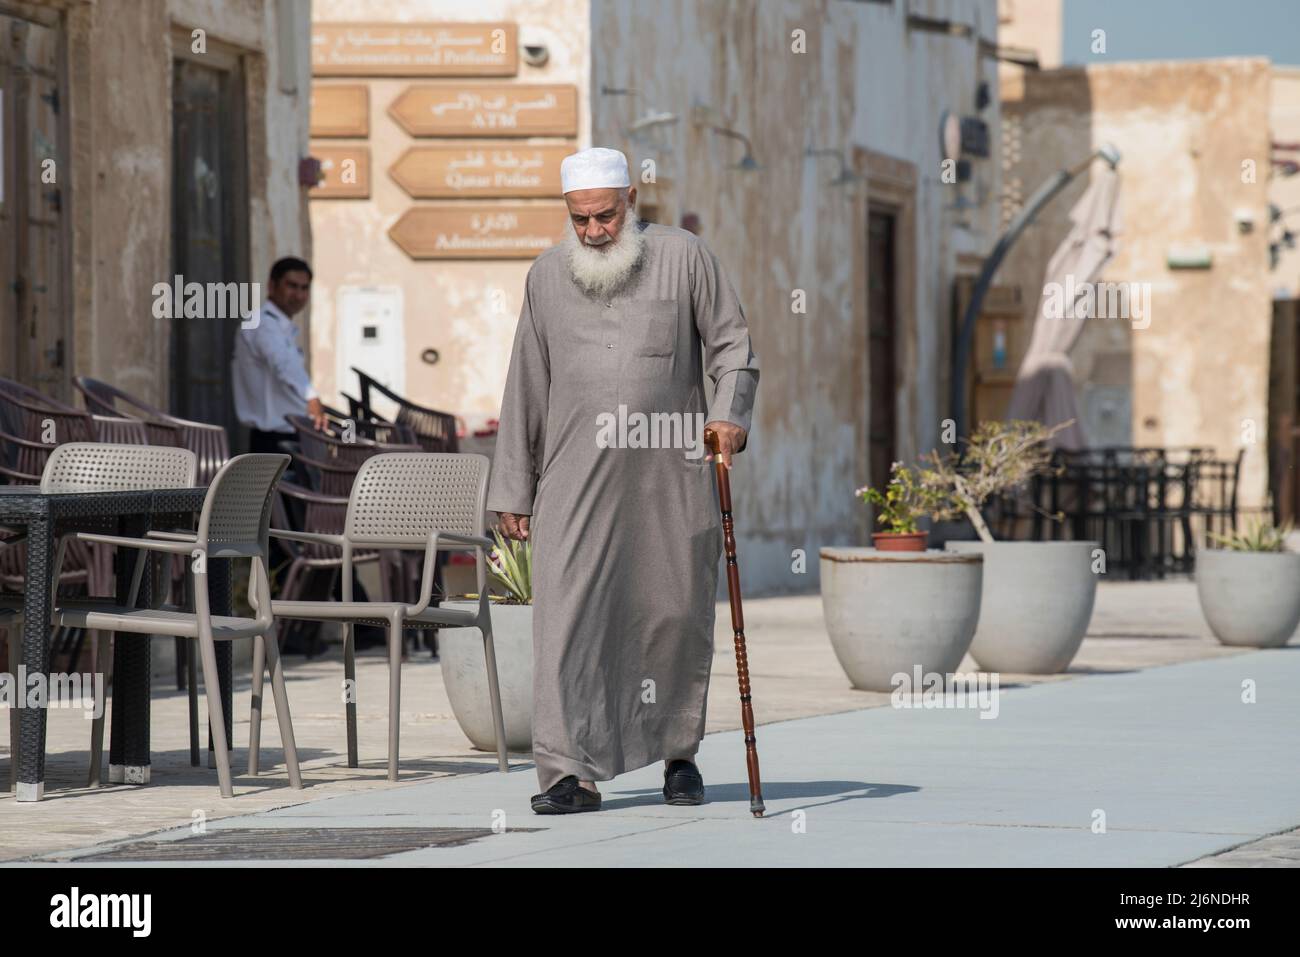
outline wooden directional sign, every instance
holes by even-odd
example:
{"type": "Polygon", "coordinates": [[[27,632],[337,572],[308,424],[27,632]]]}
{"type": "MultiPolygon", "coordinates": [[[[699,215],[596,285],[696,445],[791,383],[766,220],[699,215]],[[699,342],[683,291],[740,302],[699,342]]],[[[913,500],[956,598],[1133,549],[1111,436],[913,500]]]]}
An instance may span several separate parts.
{"type": "Polygon", "coordinates": [[[320,160],[323,179],[319,185],[309,191],[310,198],[337,199],[369,198],[370,194],[370,149],[363,146],[322,146],[313,146],[312,155],[320,160]]]}
{"type": "Polygon", "coordinates": [[[313,84],[311,98],[310,135],[314,137],[365,137],[369,135],[369,98],[367,86],[358,84],[313,84]]]}
{"type": "Polygon", "coordinates": [[[577,136],[577,88],[573,85],[509,84],[471,84],[445,83],[410,86],[392,103],[389,113],[412,136],[577,136]]]}
{"type": "Polygon", "coordinates": [[[412,196],[418,198],[490,197],[557,197],[561,195],[560,164],[564,157],[575,151],[573,145],[506,145],[497,143],[438,146],[418,146],[407,150],[390,169],[390,176],[412,196]]]}
{"type": "Polygon", "coordinates": [[[312,72],[319,76],[514,76],[517,72],[517,29],[513,23],[318,23],[311,25],[312,72]]]}
{"type": "Polygon", "coordinates": [[[533,258],[560,240],[567,215],[567,206],[559,202],[538,204],[439,203],[410,208],[390,230],[390,236],[412,259],[522,259],[533,258]]]}

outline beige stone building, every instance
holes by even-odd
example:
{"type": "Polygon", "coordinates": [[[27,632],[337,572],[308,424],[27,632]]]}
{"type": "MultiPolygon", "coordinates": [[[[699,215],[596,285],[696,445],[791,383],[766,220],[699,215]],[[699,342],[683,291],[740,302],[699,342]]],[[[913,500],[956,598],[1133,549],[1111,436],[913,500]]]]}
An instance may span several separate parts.
{"type": "MultiPolygon", "coordinates": [[[[346,158],[346,147],[368,150],[369,184],[364,196],[312,199],[317,272],[313,312],[313,374],[328,392],[349,389],[353,356],[385,361],[366,341],[399,342],[397,367],[381,369],[413,399],[475,420],[497,414],[528,259],[413,258],[399,241],[436,247],[456,216],[487,203],[521,223],[527,207],[547,208],[560,194],[486,197],[470,193],[416,196],[407,187],[422,174],[447,187],[436,153],[473,139],[487,158],[507,140],[521,151],[606,145],[625,150],[638,177],[640,212],[647,219],[696,229],[719,256],[742,297],[763,369],[750,449],[734,480],[745,587],[758,591],[816,587],[818,545],[864,541],[868,516],[853,490],[938,443],[947,404],[955,286],[959,275],[971,275],[996,236],[1000,187],[995,0],[931,0],[927,2],[643,3],[626,0],[483,0],[471,9],[450,0],[317,0],[312,11],[322,52],[337,48],[345,23],[383,26],[346,42],[378,48],[428,44],[428,24],[470,21],[514,26],[520,53],[515,72],[504,76],[373,76],[374,65],[314,77],[317,99],[327,87],[363,86],[369,115],[364,135],[313,137],[313,154],[346,158]],[[444,93],[406,91],[412,86],[518,99],[531,86],[576,88],[575,120],[529,137],[488,124],[457,134],[437,125],[412,133],[406,106],[444,93]],[[425,152],[420,171],[393,170],[413,148],[425,152]],[[946,158],[939,129],[946,113],[952,116],[946,158]]],[[[318,115],[318,132],[342,114],[318,115]]]]}
{"type": "MultiPolygon", "coordinates": [[[[1121,224],[1117,253],[1097,281],[1139,285],[1150,315],[1090,319],[1072,354],[1083,428],[1091,446],[1213,447],[1220,458],[1232,458],[1245,447],[1241,478],[1242,506],[1262,504],[1269,479],[1267,440],[1271,310],[1267,239],[1270,66],[1266,60],[1135,62],[1026,72],[1003,78],[1004,158],[1008,213],[1054,172],[1073,165],[1106,142],[1119,149],[1121,224]]],[[[1020,290],[1022,329],[1028,329],[1042,294],[1046,263],[1068,230],[1068,214],[1087,184],[1083,176],[1054,201],[1026,231],[999,273],[998,282],[1020,290]]]]}
{"type": "Polygon", "coordinates": [[[306,0],[0,0],[0,364],[0,373],[71,400],[71,377],[79,373],[106,380],[148,401],[197,419],[232,425],[228,357],[239,317],[168,319],[155,316],[155,286],[181,274],[188,283],[260,282],[276,257],[311,254],[306,192],[299,184],[299,160],[307,155],[310,8],[306,0]]]}
{"type": "MultiPolygon", "coordinates": [[[[1061,4],[1056,0],[1001,0],[1000,39],[1033,53],[1044,70],[1002,66],[1004,199],[1007,218],[1045,178],[1108,142],[1119,149],[1121,225],[1117,254],[1098,279],[1103,283],[1136,283],[1149,292],[1150,315],[1138,321],[1090,320],[1071,356],[1082,419],[1090,444],[1177,448],[1211,446],[1222,461],[1241,457],[1239,503],[1248,512],[1274,504],[1283,515],[1295,513],[1295,424],[1300,421],[1294,304],[1300,279],[1300,257],[1284,249],[1274,262],[1269,252],[1282,230],[1270,221],[1270,207],[1300,206],[1300,176],[1285,176],[1275,143],[1300,140],[1300,81],[1295,70],[1255,58],[1101,63],[1061,68],[1061,4]]],[[[999,272],[998,281],[1016,291],[1018,307],[1011,309],[1012,345],[1023,344],[1043,289],[1045,264],[1068,230],[1068,213],[1088,182],[1081,177],[1053,202],[1026,232],[999,272]]]]}

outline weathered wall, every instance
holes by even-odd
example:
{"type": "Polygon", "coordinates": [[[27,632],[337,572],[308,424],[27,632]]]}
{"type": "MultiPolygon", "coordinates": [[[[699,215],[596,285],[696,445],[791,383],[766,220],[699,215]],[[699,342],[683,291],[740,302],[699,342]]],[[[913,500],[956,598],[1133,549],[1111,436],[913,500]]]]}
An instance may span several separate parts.
{"type": "Polygon", "coordinates": [[[844,186],[828,184],[841,170],[835,157],[806,157],[805,147],[838,150],[850,164],[863,149],[895,159],[916,175],[913,265],[901,273],[913,310],[901,320],[899,456],[908,459],[937,445],[946,402],[952,275],[957,254],[986,251],[993,237],[999,187],[996,160],[975,160],[977,184],[961,187],[972,208],[956,210],[957,187],[940,183],[939,121],[944,108],[973,115],[977,83],[988,81],[995,101],[983,112],[996,151],[999,131],[994,62],[979,57],[975,40],[908,30],[905,10],[972,26],[988,41],[996,36],[995,0],[880,5],[802,0],[763,3],[687,0],[649,4],[625,0],[599,0],[593,4],[592,87],[634,91],[593,97],[593,143],[623,148],[635,164],[655,160],[657,183],[640,185],[641,201],[658,205],[660,221],[677,224],[685,212],[699,215],[702,237],[719,256],[744,302],[763,372],[747,459],[735,476],[740,552],[747,588],[767,590],[816,587],[819,545],[865,542],[867,513],[852,491],[867,481],[867,407],[865,231],[870,178],[844,186]],[[759,170],[736,170],[743,146],[708,130],[714,122],[749,136],[759,170]],[[636,131],[628,128],[647,113],[675,113],[677,121],[636,131]],[[807,315],[791,314],[791,295],[798,288],[808,295],[807,315]],[[791,574],[793,549],[807,552],[806,574],[791,574]],[[806,31],[806,53],[791,52],[794,30],[806,31]]]}
{"type": "Polygon", "coordinates": [[[311,253],[304,192],[297,186],[297,160],[306,153],[309,92],[309,3],[285,4],[289,22],[278,22],[276,0],[104,0],[69,6],[69,108],[71,112],[73,293],[73,360],[77,373],[103,378],[150,401],[166,406],[169,384],[170,329],[152,315],[153,284],[171,279],[171,145],[172,28],[205,29],[212,48],[222,47],[243,57],[248,122],[250,279],[260,280],[278,255],[311,253]],[[281,65],[277,30],[288,29],[296,39],[293,62],[281,65]],[[284,93],[279,77],[282,69],[293,75],[284,93]]]}
{"type": "MultiPolygon", "coordinates": [[[[345,286],[398,286],[403,289],[406,394],[416,401],[463,415],[471,421],[497,415],[529,260],[463,261],[414,261],[388,237],[388,230],[406,210],[419,205],[388,175],[388,169],[415,141],[388,114],[389,105],[406,87],[426,80],[368,78],[370,101],[371,196],[369,200],[311,200],[311,222],[316,240],[313,289],[312,374],[319,391],[335,401],[338,388],[355,394],[355,377],[336,382],[338,359],[334,346],[338,321],[338,290],[345,286]],[[436,366],[424,363],[420,354],[430,347],[441,353],[436,366]]],[[[507,78],[510,83],[570,83],[578,85],[578,149],[588,146],[589,0],[484,0],[470,5],[461,0],[315,0],[312,16],[316,22],[512,22],[518,25],[519,45],[543,43],[551,53],[545,66],[533,67],[521,61],[517,77],[507,78]]],[[[562,138],[540,137],[522,142],[562,142],[562,138]]]]}
{"type": "MultiPolygon", "coordinates": [[[[1131,63],[1021,74],[1003,82],[1003,118],[1008,140],[1007,191],[1023,199],[1054,171],[1074,164],[1103,143],[1112,142],[1120,149],[1122,225],[1117,254],[1100,279],[1151,284],[1150,326],[1100,318],[1087,324],[1073,357],[1085,420],[1101,406],[1096,397],[1107,389],[1130,396],[1129,441],[1139,446],[1213,446],[1221,457],[1234,457],[1246,437],[1241,504],[1250,507],[1263,502],[1267,471],[1267,413],[1270,307],[1267,241],[1270,69],[1265,59],[1131,63]],[[1210,249],[1214,265],[1209,270],[1173,270],[1165,262],[1171,248],[1191,245],[1210,249]],[[1239,231],[1235,218],[1238,210],[1249,211],[1257,224],[1251,233],[1239,231]],[[1255,163],[1253,182],[1242,171],[1246,161],[1255,163]]],[[[1067,231],[1067,214],[1086,186],[1083,177],[1059,197],[1026,232],[998,274],[1001,282],[1017,282],[1026,293],[1025,323],[1031,321],[1041,293],[1045,263],[1067,231]]]]}
{"type": "MultiPolygon", "coordinates": [[[[1300,143],[1300,68],[1273,66],[1271,87],[1270,126],[1274,141],[1290,144],[1300,143]]],[[[1300,173],[1289,176],[1276,176],[1269,185],[1269,198],[1272,203],[1284,212],[1283,222],[1293,234],[1300,236],[1300,173]]],[[[1282,249],[1277,267],[1273,270],[1270,285],[1276,298],[1300,298],[1300,241],[1294,249],[1282,249]]],[[[1300,150],[1279,151],[1277,155],[1300,162],[1300,150]]],[[[1281,229],[1274,225],[1270,230],[1271,238],[1281,238],[1281,229]]]]}

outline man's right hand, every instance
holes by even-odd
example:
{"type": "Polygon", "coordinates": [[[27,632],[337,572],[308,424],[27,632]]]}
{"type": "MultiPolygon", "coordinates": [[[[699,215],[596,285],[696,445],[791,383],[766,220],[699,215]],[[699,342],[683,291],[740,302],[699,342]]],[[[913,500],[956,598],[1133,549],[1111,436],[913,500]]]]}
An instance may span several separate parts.
{"type": "Polygon", "coordinates": [[[328,419],[324,410],[323,404],[319,398],[314,398],[308,401],[307,408],[307,414],[311,418],[316,429],[323,432],[328,427],[328,419]]]}
{"type": "Polygon", "coordinates": [[[499,514],[501,519],[501,529],[506,538],[520,540],[526,540],[529,536],[530,515],[519,515],[512,513],[504,512],[499,514]]]}

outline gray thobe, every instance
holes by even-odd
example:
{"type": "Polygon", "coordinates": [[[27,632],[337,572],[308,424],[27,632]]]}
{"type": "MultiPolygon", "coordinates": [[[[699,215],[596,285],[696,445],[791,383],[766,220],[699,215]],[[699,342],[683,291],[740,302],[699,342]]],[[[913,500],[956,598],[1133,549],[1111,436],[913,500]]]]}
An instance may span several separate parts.
{"type": "MultiPolygon", "coordinates": [[[[697,425],[721,419],[749,429],[759,372],[741,305],[717,259],[695,235],[673,227],[641,223],[647,249],[637,273],[607,302],[583,292],[570,275],[563,245],[540,255],[529,271],[505,389],[487,507],[491,511],[531,515],[534,603],[534,757],[543,791],[568,775],[598,782],[663,759],[694,756],[704,732],[707,690],[713,651],[714,608],[722,535],[711,465],[681,448],[609,447],[611,416],[636,425],[635,413],[690,415],[686,434],[702,442],[697,425]],[[715,388],[707,407],[703,377],[706,372],[715,388]]],[[[643,440],[629,428],[626,446],[643,440]]]]}

